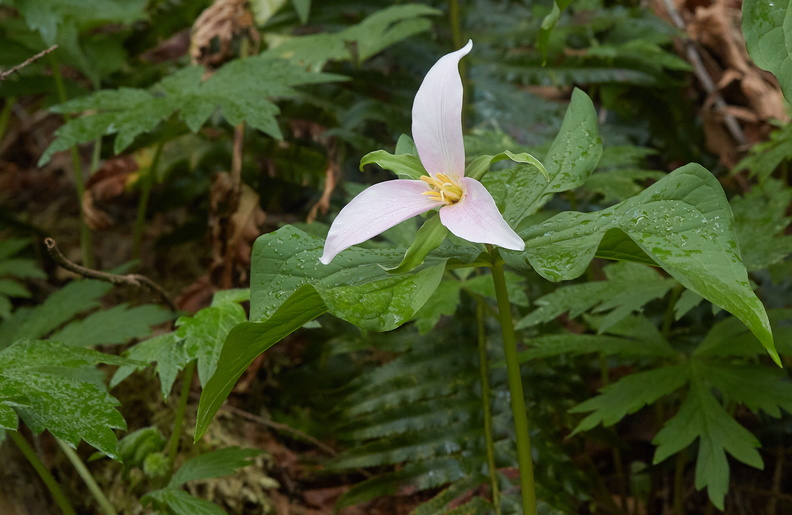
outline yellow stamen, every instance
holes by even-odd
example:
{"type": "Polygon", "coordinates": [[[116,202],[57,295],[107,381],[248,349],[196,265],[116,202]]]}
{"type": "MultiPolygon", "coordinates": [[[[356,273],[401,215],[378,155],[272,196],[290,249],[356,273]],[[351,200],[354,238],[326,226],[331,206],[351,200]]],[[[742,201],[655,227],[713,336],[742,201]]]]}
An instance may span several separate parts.
{"type": "Polygon", "coordinates": [[[444,174],[436,174],[435,177],[427,176],[422,176],[420,179],[430,185],[434,189],[421,193],[430,197],[434,200],[441,202],[447,205],[456,204],[462,197],[464,192],[460,183],[457,177],[444,174]]]}

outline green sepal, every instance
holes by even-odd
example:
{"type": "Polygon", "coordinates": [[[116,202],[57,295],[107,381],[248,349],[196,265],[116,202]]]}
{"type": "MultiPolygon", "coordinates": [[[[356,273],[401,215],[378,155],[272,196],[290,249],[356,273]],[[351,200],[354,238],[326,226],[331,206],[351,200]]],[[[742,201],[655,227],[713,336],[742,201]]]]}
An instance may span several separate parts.
{"type": "Polygon", "coordinates": [[[544,165],[535,157],[528,153],[523,153],[515,154],[507,150],[496,155],[484,155],[477,158],[470,162],[466,168],[464,176],[479,180],[487,173],[491,164],[506,159],[510,159],[517,163],[532,165],[539,170],[549,183],[550,177],[544,165]]]}
{"type": "Polygon", "coordinates": [[[422,264],[429,253],[440,246],[445,239],[448,233],[448,229],[441,223],[439,216],[432,216],[425,222],[417,232],[415,239],[405,253],[404,257],[399,265],[395,267],[381,267],[387,272],[393,274],[398,274],[411,271],[422,264]]]}
{"type": "Polygon", "coordinates": [[[403,154],[395,155],[383,150],[377,150],[365,155],[361,160],[360,165],[361,172],[366,164],[376,164],[382,168],[394,172],[399,178],[408,179],[419,180],[421,176],[428,175],[417,156],[410,154],[403,154]]]}

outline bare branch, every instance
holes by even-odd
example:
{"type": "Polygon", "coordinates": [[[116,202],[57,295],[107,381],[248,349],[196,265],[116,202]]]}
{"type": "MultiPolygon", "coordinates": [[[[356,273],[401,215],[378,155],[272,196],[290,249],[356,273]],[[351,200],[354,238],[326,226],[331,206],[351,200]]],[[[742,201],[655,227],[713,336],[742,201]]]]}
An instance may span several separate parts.
{"type": "Polygon", "coordinates": [[[147,277],[139,274],[129,274],[123,275],[115,274],[94,270],[77,264],[69,260],[61,253],[55,240],[51,238],[45,238],[44,242],[50,255],[55,262],[63,268],[86,278],[95,279],[118,285],[121,284],[145,288],[153,293],[174,312],[178,311],[174,303],[159,285],[147,277]]]}
{"type": "Polygon", "coordinates": [[[58,45],[56,44],[44,50],[29,58],[20,64],[13,67],[8,70],[0,72],[0,81],[3,81],[13,74],[17,72],[21,69],[31,64],[37,60],[50,53],[57,49],[58,45]]]}

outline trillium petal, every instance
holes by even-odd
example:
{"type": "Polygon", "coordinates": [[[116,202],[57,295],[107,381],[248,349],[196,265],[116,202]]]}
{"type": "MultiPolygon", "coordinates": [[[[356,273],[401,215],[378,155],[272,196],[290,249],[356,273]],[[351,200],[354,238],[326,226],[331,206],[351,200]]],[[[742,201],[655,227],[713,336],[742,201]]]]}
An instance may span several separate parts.
{"type": "Polygon", "coordinates": [[[439,173],[454,174],[460,177],[464,175],[465,152],[462,133],[461,116],[463,97],[463,87],[458,68],[459,60],[472,50],[472,40],[466,46],[439,59],[426,75],[415,97],[412,114],[412,133],[420,159],[426,170],[432,175],[439,173]]]}
{"type": "Polygon", "coordinates": [[[320,263],[327,264],[339,253],[347,248],[367,240],[412,217],[425,212],[442,204],[421,193],[431,189],[425,182],[417,180],[405,180],[397,179],[376,184],[363,191],[341,210],[331,226],[326,240],[323,254],[320,259],[320,263]]]}
{"type": "Polygon", "coordinates": [[[507,223],[499,211],[491,195],[481,183],[471,178],[460,178],[465,190],[465,195],[458,203],[440,208],[439,215],[442,223],[455,235],[471,242],[492,244],[506,249],[517,250],[524,250],[526,244],[507,223]]]}

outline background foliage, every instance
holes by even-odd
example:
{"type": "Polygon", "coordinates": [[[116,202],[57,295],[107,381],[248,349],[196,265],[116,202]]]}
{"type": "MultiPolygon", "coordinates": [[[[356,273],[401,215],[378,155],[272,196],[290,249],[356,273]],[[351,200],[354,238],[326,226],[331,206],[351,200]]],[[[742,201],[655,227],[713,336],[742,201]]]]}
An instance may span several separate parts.
{"type": "MultiPolygon", "coordinates": [[[[516,321],[542,513],[786,512],[792,492],[783,480],[790,443],[791,261],[789,161],[792,135],[781,93],[789,97],[789,6],[752,0],[742,2],[742,41],[725,40],[739,34],[739,2],[683,2],[670,14],[664,2],[475,0],[413,3],[286,0],[195,2],[176,0],[82,2],[0,0],[0,68],[8,70],[55,43],[59,47],[0,81],[0,430],[3,458],[24,474],[29,466],[7,435],[19,431],[59,479],[78,512],[109,512],[57,441],[78,449],[95,481],[115,510],[132,513],[269,513],[287,508],[324,513],[492,513],[493,506],[483,434],[482,392],[488,388],[503,513],[519,511],[512,425],[499,331],[487,321],[495,305],[488,274],[456,267],[477,260],[479,251],[453,240],[428,257],[419,274],[387,274],[378,264],[399,261],[420,227],[409,221],[321,266],[315,259],[332,216],[365,184],[390,177],[388,164],[409,162],[410,104],[423,75],[437,58],[474,37],[475,50],[463,63],[467,156],[530,152],[546,165],[550,183],[527,164],[497,162],[483,180],[527,244],[525,254],[504,253],[516,321]],[[72,277],[56,267],[40,242],[45,235],[57,238],[69,258],[92,268],[148,275],[177,297],[178,314],[151,304],[155,300],[140,289],[72,277]],[[751,53],[736,64],[716,51],[733,44],[751,53]],[[773,335],[782,370],[767,357],[773,335]],[[237,360],[214,375],[225,354],[237,360]]],[[[0,487],[0,504],[25,493],[0,487]]],[[[27,493],[49,513],[49,496],[27,493]]]]}

